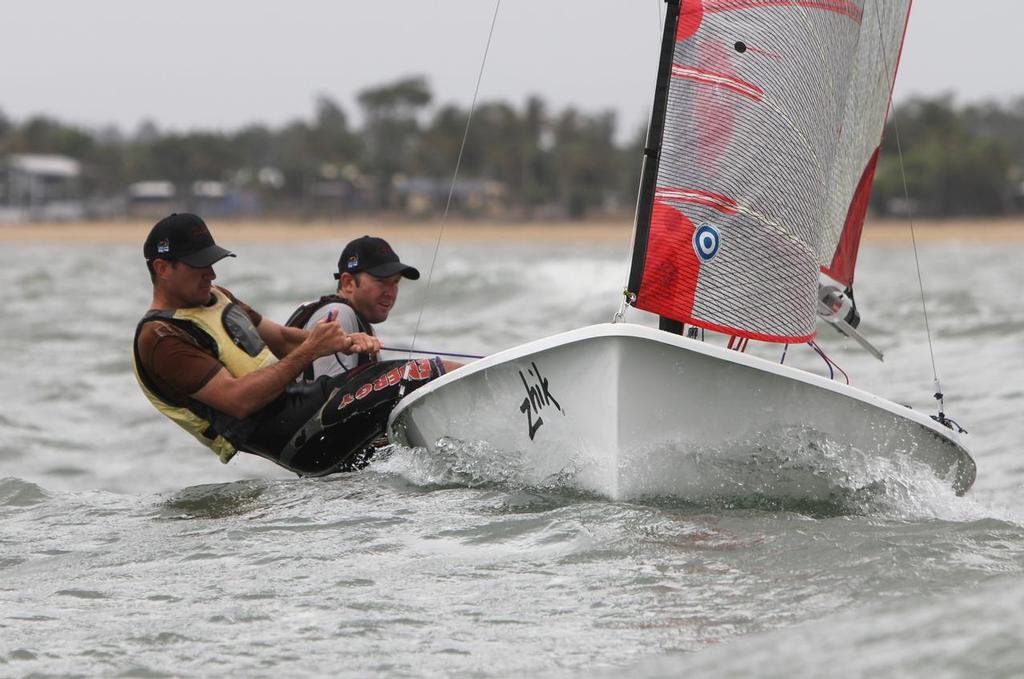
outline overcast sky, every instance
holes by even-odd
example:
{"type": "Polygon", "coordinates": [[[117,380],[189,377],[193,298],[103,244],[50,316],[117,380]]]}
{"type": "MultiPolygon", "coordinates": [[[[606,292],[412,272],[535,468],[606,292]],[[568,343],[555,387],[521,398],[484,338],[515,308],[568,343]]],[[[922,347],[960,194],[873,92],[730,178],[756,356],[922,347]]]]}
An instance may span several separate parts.
{"type": "MultiPolygon", "coordinates": [[[[149,118],[165,129],[236,128],[255,120],[275,125],[297,118],[309,118],[318,92],[333,97],[356,120],[355,91],[409,74],[426,74],[438,101],[470,103],[495,6],[495,0],[292,0],[283,3],[248,0],[177,0],[158,4],[141,0],[5,0],[0,7],[0,111],[18,120],[39,112],[89,126],[115,124],[127,131],[149,118]]],[[[647,120],[660,37],[660,0],[503,0],[481,90],[481,99],[504,99],[518,104],[534,92],[558,109],[572,104],[588,111],[613,108],[629,132],[647,120]]],[[[898,101],[911,95],[953,92],[961,102],[1024,95],[1018,43],[1024,16],[1023,0],[915,0],[895,94],[898,101]]]]}

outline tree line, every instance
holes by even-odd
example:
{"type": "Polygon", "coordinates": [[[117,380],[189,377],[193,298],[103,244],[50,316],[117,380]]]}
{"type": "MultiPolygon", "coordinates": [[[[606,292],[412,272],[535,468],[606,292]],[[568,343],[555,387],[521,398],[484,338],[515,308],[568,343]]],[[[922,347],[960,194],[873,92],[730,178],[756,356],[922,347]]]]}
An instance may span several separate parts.
{"type": "Polygon", "coordinates": [[[917,98],[897,106],[887,121],[872,197],[872,207],[883,216],[901,216],[911,209],[914,214],[931,217],[976,216],[998,216],[1021,212],[1024,204],[1024,96],[1006,104],[987,102],[958,106],[951,95],[930,98],[917,98]]]}
{"type": "MultiPolygon", "coordinates": [[[[325,212],[334,216],[403,209],[410,178],[427,179],[425,192],[434,196],[427,212],[442,210],[457,161],[462,181],[486,181],[500,188],[499,205],[504,214],[524,218],[579,218],[601,213],[631,211],[637,194],[645,129],[620,136],[614,112],[587,112],[571,107],[555,112],[539,97],[530,97],[520,106],[497,100],[477,105],[460,160],[469,109],[453,104],[437,104],[425,78],[414,76],[362,90],[356,99],[363,120],[358,130],[340,105],[327,96],[317,97],[311,118],[294,120],[278,127],[255,124],[231,131],[163,131],[152,121],[127,134],[117,128],[89,129],[40,115],[18,122],[0,114],[0,156],[13,153],[51,153],[69,156],[83,163],[82,190],[87,197],[120,196],[133,181],[164,180],[183,188],[198,180],[218,180],[258,198],[262,211],[310,215],[325,212]]],[[[1019,211],[1024,170],[1024,98],[1009,104],[989,103],[958,105],[951,96],[915,99],[898,106],[888,119],[872,199],[873,212],[883,216],[899,215],[912,208],[918,216],[1001,215],[1019,211]]],[[[455,210],[472,215],[481,205],[456,201],[455,210]]]]}

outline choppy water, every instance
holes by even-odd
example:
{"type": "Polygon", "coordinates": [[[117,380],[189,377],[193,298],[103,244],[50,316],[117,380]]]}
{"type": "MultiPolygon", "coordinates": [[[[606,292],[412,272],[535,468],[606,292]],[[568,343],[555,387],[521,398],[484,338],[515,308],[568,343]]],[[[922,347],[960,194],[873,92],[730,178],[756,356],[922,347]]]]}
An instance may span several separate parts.
{"type": "MultiPolygon", "coordinates": [[[[685,497],[623,504],[577,494],[555,481],[532,487],[511,468],[463,449],[440,461],[403,449],[360,473],[300,481],[255,458],[223,465],[152,411],[134,386],[128,361],[133,324],[148,302],[148,281],[136,246],[4,244],[0,250],[0,366],[0,676],[624,676],[647,677],[850,676],[1009,677],[1024,675],[1024,502],[1023,419],[1024,311],[1014,300],[1023,283],[1021,245],[948,244],[921,248],[936,355],[950,414],[968,428],[980,476],[969,496],[957,498],[941,484],[920,479],[869,497],[838,492],[826,500],[773,499],[769,485],[752,494],[688,503],[685,497]]],[[[625,276],[626,246],[446,244],[441,252],[418,343],[426,348],[482,353],[611,317],[625,276]]],[[[825,333],[822,342],[860,387],[930,410],[931,371],[909,250],[867,246],[862,254],[857,291],[866,331],[888,354],[880,365],[825,333]]],[[[328,290],[339,243],[238,245],[239,258],[218,266],[222,283],[272,317],[282,320],[296,303],[328,290]]],[[[392,345],[408,342],[424,294],[424,283],[404,285],[398,311],[380,330],[392,345]]],[[[432,244],[394,243],[406,260],[428,263],[432,244]]],[[[806,349],[786,361],[821,369],[806,349]]]]}

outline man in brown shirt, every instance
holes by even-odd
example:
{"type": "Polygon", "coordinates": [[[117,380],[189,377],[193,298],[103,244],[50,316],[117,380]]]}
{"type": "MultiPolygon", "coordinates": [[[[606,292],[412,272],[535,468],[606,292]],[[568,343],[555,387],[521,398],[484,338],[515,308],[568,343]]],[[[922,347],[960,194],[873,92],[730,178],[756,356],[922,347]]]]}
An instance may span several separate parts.
{"type": "Polygon", "coordinates": [[[382,347],[377,339],[362,333],[346,333],[330,318],[306,331],[282,326],[262,316],[225,289],[214,285],[213,263],[234,254],[215,244],[205,222],[194,214],[173,214],[154,225],[143,248],[153,284],[153,297],[150,309],[137,326],[134,349],[136,375],[143,391],[156,408],[210,447],[225,463],[239,450],[264,456],[302,475],[318,475],[355,468],[365,462],[371,441],[380,435],[390,410],[404,394],[440,374],[443,369],[437,361],[379,362],[369,369],[303,384],[294,381],[315,358],[331,354],[376,353],[382,347]]]}

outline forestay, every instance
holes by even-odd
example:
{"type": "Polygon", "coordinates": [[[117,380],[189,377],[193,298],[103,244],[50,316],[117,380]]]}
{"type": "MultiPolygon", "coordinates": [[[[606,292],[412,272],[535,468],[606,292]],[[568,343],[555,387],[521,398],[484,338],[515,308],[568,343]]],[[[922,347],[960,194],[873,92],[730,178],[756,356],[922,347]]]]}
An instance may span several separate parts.
{"type": "Polygon", "coordinates": [[[629,289],[633,305],[674,320],[753,339],[798,343],[814,337],[819,269],[849,287],[852,283],[862,225],[911,0],[682,0],[670,0],[639,206],[629,289]]]}

